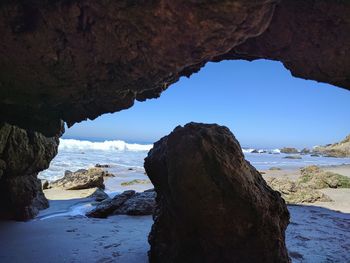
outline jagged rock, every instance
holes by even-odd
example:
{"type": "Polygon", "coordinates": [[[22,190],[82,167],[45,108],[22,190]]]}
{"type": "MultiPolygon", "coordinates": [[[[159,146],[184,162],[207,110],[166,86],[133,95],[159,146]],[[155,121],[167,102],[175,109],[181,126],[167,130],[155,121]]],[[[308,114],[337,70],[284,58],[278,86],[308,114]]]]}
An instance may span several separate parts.
{"type": "Polygon", "coordinates": [[[154,144],[145,161],[145,169],[153,184],[157,193],[157,207],[154,217],[154,223],[149,238],[151,249],[149,253],[150,262],[274,262],[290,262],[285,244],[285,231],[289,221],[289,214],[285,203],[278,193],[272,190],[265,182],[256,169],[245,160],[240,145],[229,130],[222,126],[191,123],[182,127],[178,127],[171,133],[154,144]]]}
{"type": "Polygon", "coordinates": [[[65,174],[63,178],[50,183],[50,188],[61,188],[67,190],[78,190],[82,189],[95,188],[95,187],[103,189],[105,188],[104,181],[104,177],[106,172],[99,168],[91,168],[87,170],[85,169],[80,169],[75,172],[65,171],[65,174]]]}
{"type": "Polygon", "coordinates": [[[346,1],[316,1],[312,0],[298,1],[283,0],[189,1],[102,1],[87,0],[51,1],[33,1],[13,0],[0,2],[0,32],[2,39],[0,50],[0,121],[6,121],[50,135],[56,134],[60,127],[60,118],[70,125],[88,118],[93,119],[104,113],[117,111],[131,107],[135,99],[142,101],[148,98],[158,97],[160,93],[182,76],[188,76],[197,71],[209,61],[220,61],[226,59],[245,59],[249,60],[265,58],[281,61],[297,76],[330,83],[343,87],[350,88],[349,77],[350,63],[348,58],[350,37],[349,33],[350,23],[347,18],[350,11],[350,3],[346,1]]]}
{"type": "Polygon", "coordinates": [[[117,209],[112,213],[114,214],[118,214],[133,215],[137,216],[144,215],[152,215],[154,211],[156,206],[156,202],[155,200],[156,196],[156,192],[154,190],[152,191],[148,190],[146,191],[141,193],[137,193],[131,197],[126,201],[117,209]]]}
{"type": "Polygon", "coordinates": [[[131,190],[126,191],[119,195],[116,195],[113,199],[109,199],[104,201],[96,206],[93,210],[85,214],[89,217],[105,218],[111,215],[152,215],[154,211],[156,203],[155,202],[156,195],[155,190],[151,189],[145,191],[141,193],[136,193],[135,191],[131,190]]]}
{"type": "Polygon", "coordinates": [[[289,179],[285,178],[280,178],[270,177],[265,180],[273,189],[281,193],[284,200],[289,204],[313,203],[317,201],[327,202],[332,201],[329,197],[321,192],[314,189],[310,187],[301,185],[289,179]]]}
{"type": "Polygon", "coordinates": [[[350,157],[350,135],[348,135],[345,139],[340,142],[332,144],[327,145],[325,146],[321,146],[315,147],[314,152],[320,154],[324,155],[328,157],[350,157]]]}
{"type": "Polygon", "coordinates": [[[37,179],[37,174],[48,167],[50,162],[57,153],[57,149],[59,141],[57,137],[48,138],[38,133],[29,132],[14,126],[4,123],[0,123],[0,168],[1,172],[0,181],[0,218],[7,218],[19,220],[27,220],[32,218],[37,215],[38,211],[48,207],[48,202],[42,192],[41,181],[37,179]]]}
{"type": "Polygon", "coordinates": [[[45,181],[42,181],[42,189],[44,190],[49,189],[49,182],[47,180],[43,180],[45,181]]]}
{"type": "Polygon", "coordinates": [[[100,202],[104,200],[109,198],[108,194],[105,193],[102,189],[98,188],[95,192],[90,195],[89,198],[93,198],[96,200],[94,201],[100,202]]]}
{"type": "Polygon", "coordinates": [[[101,218],[105,218],[112,214],[117,209],[126,201],[135,194],[135,191],[131,190],[127,190],[129,191],[126,191],[121,194],[117,195],[112,199],[106,199],[99,204],[92,210],[86,213],[86,216],[90,217],[101,218]]]}
{"type": "Polygon", "coordinates": [[[285,147],[279,150],[281,151],[279,152],[289,154],[295,154],[300,152],[295,148],[287,147],[285,147]]]}
{"type": "Polygon", "coordinates": [[[350,177],[345,176],[331,172],[329,172],[325,171],[314,165],[313,165],[301,169],[301,176],[298,181],[299,183],[300,184],[310,188],[316,189],[331,188],[350,188],[350,177]]]}

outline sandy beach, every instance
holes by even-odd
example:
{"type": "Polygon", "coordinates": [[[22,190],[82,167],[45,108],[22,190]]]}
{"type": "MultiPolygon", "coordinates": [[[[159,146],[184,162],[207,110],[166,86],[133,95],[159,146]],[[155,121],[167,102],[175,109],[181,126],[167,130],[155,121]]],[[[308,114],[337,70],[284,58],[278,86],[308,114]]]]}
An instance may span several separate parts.
{"type": "MultiPolygon", "coordinates": [[[[112,216],[106,219],[94,219],[83,216],[84,212],[91,209],[93,200],[87,197],[96,189],[73,191],[53,189],[47,189],[44,194],[50,199],[50,208],[41,212],[37,218],[28,222],[20,222],[6,221],[0,222],[0,230],[2,234],[0,238],[1,249],[0,254],[0,262],[16,263],[21,262],[106,262],[148,262],[147,253],[149,246],[147,239],[153,221],[151,216],[112,216]]],[[[293,262],[350,262],[350,256],[348,252],[350,248],[350,189],[323,189],[322,191],[332,198],[334,202],[319,202],[311,204],[295,205],[288,206],[291,216],[290,223],[286,233],[287,246],[293,262]]],[[[264,177],[275,176],[284,176],[296,179],[300,176],[299,169],[291,170],[265,171],[264,177]]],[[[350,176],[350,165],[345,166],[327,167],[326,170],[350,176]]]]}

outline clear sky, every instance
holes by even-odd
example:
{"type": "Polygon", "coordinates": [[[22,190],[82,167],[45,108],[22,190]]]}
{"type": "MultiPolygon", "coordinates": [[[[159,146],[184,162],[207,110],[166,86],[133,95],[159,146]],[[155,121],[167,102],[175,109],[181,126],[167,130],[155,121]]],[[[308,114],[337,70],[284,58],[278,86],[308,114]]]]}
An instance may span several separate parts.
{"type": "Polygon", "coordinates": [[[208,63],[200,72],[193,75],[189,78],[182,78],[163,92],[160,98],[135,103],[132,108],[112,114],[106,114],[92,121],[85,121],[67,129],[64,138],[99,140],[121,139],[130,142],[148,143],[153,142],[166,135],[178,125],[183,125],[192,121],[210,123],[217,123],[229,127],[243,147],[259,147],[264,148],[288,146],[300,147],[331,143],[341,139],[350,133],[350,92],[346,90],[326,84],[295,78],[278,62],[260,60],[255,62],[239,61],[223,61],[219,63],[208,63]]]}

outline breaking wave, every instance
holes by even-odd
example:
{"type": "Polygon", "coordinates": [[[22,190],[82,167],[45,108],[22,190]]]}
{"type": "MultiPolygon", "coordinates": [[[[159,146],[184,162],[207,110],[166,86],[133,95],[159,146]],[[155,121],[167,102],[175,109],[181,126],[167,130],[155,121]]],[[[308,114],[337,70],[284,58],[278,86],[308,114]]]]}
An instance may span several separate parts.
{"type": "Polygon", "coordinates": [[[114,151],[149,151],[153,146],[153,144],[144,144],[128,143],[124,141],[120,140],[107,141],[101,142],[93,142],[85,140],[67,139],[60,139],[59,151],[60,150],[91,150],[114,151]]]}

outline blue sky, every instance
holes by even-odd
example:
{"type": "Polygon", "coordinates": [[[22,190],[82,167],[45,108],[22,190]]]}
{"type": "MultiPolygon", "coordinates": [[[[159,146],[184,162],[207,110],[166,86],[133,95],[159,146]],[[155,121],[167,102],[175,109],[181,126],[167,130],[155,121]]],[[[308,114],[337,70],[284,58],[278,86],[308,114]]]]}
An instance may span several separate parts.
{"type": "Polygon", "coordinates": [[[163,93],[160,98],[135,103],[132,108],[113,114],[106,114],[92,121],[85,121],[75,125],[66,131],[64,138],[88,139],[92,140],[119,139],[131,142],[147,143],[155,141],[172,131],[178,125],[183,125],[191,121],[210,123],[217,123],[229,127],[243,147],[259,147],[264,148],[288,146],[303,147],[334,142],[341,139],[350,133],[350,92],[327,84],[295,78],[278,62],[260,60],[255,62],[239,61],[223,61],[219,63],[209,63],[198,73],[193,75],[189,78],[182,78],[163,93]]]}

